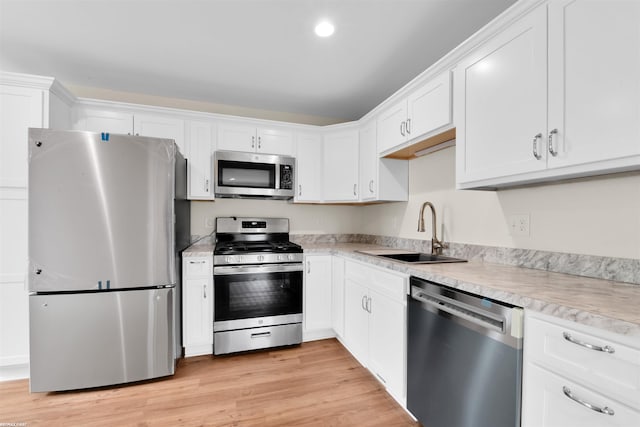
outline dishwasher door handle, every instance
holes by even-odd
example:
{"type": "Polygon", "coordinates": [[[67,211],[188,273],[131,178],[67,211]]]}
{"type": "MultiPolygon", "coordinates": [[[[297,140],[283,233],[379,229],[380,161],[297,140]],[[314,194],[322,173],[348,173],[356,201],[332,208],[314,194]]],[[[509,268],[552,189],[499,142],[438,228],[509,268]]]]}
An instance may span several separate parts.
{"type": "Polygon", "coordinates": [[[455,300],[440,296],[437,297],[422,291],[414,287],[411,292],[411,297],[416,300],[431,306],[472,323],[497,332],[505,333],[505,321],[497,319],[493,316],[486,315],[482,310],[476,309],[472,309],[468,306],[464,307],[456,304],[455,300]]]}

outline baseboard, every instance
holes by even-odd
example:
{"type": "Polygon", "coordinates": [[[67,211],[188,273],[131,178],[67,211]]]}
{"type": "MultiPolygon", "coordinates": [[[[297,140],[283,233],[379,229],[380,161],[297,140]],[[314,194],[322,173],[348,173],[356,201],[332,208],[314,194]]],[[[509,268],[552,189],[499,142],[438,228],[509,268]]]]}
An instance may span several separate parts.
{"type": "Polygon", "coordinates": [[[320,329],[322,330],[303,331],[303,342],[319,340],[331,338],[335,338],[336,335],[333,329],[320,329]]]}
{"type": "Polygon", "coordinates": [[[27,362],[26,364],[22,364],[8,365],[0,366],[0,382],[7,381],[17,380],[22,379],[29,379],[29,365],[27,362]]]}

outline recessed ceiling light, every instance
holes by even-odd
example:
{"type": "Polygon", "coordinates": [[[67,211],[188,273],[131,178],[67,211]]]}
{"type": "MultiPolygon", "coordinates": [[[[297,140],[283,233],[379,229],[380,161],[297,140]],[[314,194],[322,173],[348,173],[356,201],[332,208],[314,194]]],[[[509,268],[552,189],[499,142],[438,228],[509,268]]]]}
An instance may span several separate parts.
{"type": "Polygon", "coordinates": [[[334,29],[334,25],[327,21],[323,21],[316,25],[315,29],[315,33],[320,37],[327,37],[331,36],[334,32],[335,28],[334,29]]]}

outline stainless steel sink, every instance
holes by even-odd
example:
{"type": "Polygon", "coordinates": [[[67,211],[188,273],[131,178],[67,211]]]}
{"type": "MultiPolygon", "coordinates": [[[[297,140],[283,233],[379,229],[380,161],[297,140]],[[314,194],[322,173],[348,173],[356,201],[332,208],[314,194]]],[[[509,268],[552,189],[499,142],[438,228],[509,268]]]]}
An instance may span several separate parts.
{"type": "Polygon", "coordinates": [[[419,253],[386,254],[378,255],[378,256],[390,259],[407,263],[416,264],[448,263],[462,262],[466,262],[468,260],[451,257],[440,255],[429,254],[425,253],[419,253]]]}
{"type": "Polygon", "coordinates": [[[370,250],[368,251],[364,250],[362,251],[356,251],[365,254],[393,260],[410,264],[424,264],[447,263],[467,262],[467,260],[451,257],[418,252],[413,252],[402,250],[370,250]]]}

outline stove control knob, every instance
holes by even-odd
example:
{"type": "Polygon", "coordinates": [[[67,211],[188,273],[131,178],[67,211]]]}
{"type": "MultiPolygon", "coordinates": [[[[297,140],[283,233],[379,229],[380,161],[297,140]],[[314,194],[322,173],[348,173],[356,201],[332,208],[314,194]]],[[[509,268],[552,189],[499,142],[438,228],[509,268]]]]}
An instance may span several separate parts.
{"type": "Polygon", "coordinates": [[[227,256],[225,260],[226,263],[229,264],[233,263],[234,259],[233,256],[227,256]]]}
{"type": "Polygon", "coordinates": [[[257,258],[258,261],[260,262],[264,261],[264,256],[262,255],[258,255],[257,258]]]}
{"type": "Polygon", "coordinates": [[[282,255],[277,255],[277,261],[283,261],[284,259],[282,255]]]}
{"type": "Polygon", "coordinates": [[[294,255],[290,254],[288,256],[288,260],[293,261],[294,259],[294,255]]]}

